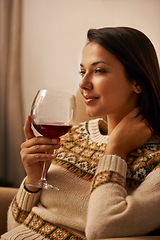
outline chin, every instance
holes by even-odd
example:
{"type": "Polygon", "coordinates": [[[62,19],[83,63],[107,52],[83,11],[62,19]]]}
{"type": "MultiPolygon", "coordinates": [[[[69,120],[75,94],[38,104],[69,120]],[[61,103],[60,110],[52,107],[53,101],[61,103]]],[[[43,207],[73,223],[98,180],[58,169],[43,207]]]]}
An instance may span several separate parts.
{"type": "Polygon", "coordinates": [[[90,111],[86,109],[86,112],[89,117],[94,118],[98,118],[103,116],[103,115],[99,113],[94,111],[90,111]]]}

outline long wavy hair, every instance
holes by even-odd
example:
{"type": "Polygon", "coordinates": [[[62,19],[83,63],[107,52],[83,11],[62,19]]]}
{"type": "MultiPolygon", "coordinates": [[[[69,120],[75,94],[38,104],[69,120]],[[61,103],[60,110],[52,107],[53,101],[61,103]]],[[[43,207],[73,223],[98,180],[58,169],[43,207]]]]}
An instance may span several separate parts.
{"type": "Polygon", "coordinates": [[[154,133],[160,136],[160,72],[158,60],[154,46],[150,40],[145,34],[138,30],[133,28],[127,27],[105,27],[107,28],[94,29],[90,29],[87,34],[88,42],[95,42],[99,44],[111,53],[122,63],[124,67],[129,80],[131,81],[136,80],[136,84],[140,86],[142,91],[139,98],[138,105],[140,108],[143,115],[147,120],[149,125],[153,128],[154,133]]]}

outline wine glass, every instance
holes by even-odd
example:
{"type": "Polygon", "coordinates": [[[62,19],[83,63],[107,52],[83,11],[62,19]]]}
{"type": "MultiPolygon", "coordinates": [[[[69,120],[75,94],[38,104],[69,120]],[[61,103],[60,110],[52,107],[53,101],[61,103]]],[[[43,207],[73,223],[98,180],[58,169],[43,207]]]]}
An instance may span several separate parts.
{"type": "MultiPolygon", "coordinates": [[[[31,111],[32,123],[34,127],[38,132],[44,136],[51,138],[57,138],[63,135],[69,131],[74,123],[76,111],[76,105],[75,96],[69,93],[54,90],[50,89],[43,89],[38,91],[32,104],[31,111]]],[[[26,183],[27,186],[29,186],[47,189],[52,189],[59,190],[58,188],[48,183],[46,179],[46,163],[44,160],[44,163],[41,178],[38,182],[32,183],[26,183]]]]}

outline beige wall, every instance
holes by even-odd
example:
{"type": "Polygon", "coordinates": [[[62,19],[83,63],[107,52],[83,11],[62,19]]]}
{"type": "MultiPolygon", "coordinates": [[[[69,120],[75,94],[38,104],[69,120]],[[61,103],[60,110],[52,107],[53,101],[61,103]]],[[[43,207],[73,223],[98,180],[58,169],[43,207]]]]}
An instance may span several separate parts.
{"type": "Polygon", "coordinates": [[[75,93],[78,87],[78,83],[80,78],[78,74],[81,52],[86,40],[86,33],[89,28],[94,28],[108,26],[131,26],[143,31],[150,38],[154,45],[160,58],[160,16],[159,12],[160,8],[160,0],[80,0],[23,0],[23,21],[22,44],[22,73],[23,89],[24,118],[29,113],[31,103],[36,92],[40,88],[54,88],[64,90],[75,93]]]}

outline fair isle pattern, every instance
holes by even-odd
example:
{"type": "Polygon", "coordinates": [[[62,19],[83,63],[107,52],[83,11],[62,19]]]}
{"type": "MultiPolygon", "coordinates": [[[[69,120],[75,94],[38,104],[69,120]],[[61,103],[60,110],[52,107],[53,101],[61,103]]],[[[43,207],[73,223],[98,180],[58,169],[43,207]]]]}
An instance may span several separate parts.
{"type": "Polygon", "coordinates": [[[91,181],[95,173],[99,160],[104,154],[106,144],[103,143],[101,144],[94,142],[90,139],[90,135],[88,129],[88,123],[86,122],[79,125],[77,125],[73,126],[69,133],[61,137],[61,146],[57,152],[57,158],[52,161],[53,164],[61,166],[67,169],[78,176],[86,180],[91,181]]]}
{"type": "Polygon", "coordinates": [[[27,217],[29,213],[28,211],[23,210],[18,207],[18,203],[17,202],[16,197],[15,197],[12,203],[11,208],[12,214],[16,222],[17,222],[21,224],[22,224],[27,217]]]}
{"type": "Polygon", "coordinates": [[[94,180],[92,185],[92,189],[91,192],[95,190],[98,187],[104,184],[109,183],[116,183],[122,186],[123,187],[125,187],[125,182],[126,184],[125,178],[118,173],[113,171],[102,171],[104,172],[99,172],[96,176],[94,180]]]}
{"type": "MultiPolygon", "coordinates": [[[[88,122],[85,122],[78,125],[73,126],[69,133],[61,137],[61,146],[57,153],[58,153],[57,158],[53,160],[53,164],[61,166],[67,169],[78,176],[88,181],[92,181],[96,171],[98,163],[100,159],[104,154],[106,146],[106,143],[101,143],[93,142],[90,138],[90,134],[88,128],[88,122]]],[[[154,170],[156,166],[160,163],[160,143],[158,144],[146,144],[141,147],[135,151],[129,154],[127,158],[127,164],[128,166],[126,179],[127,181],[126,185],[131,188],[135,189],[143,182],[145,178],[150,172],[154,170]]]]}
{"type": "Polygon", "coordinates": [[[127,167],[128,165],[127,172],[127,177],[126,175],[127,181],[127,186],[134,189],[138,187],[145,179],[148,174],[154,170],[155,170],[160,167],[160,144],[145,144],[139,149],[138,149],[130,154],[129,155],[127,159],[127,167]]]}
{"type": "Polygon", "coordinates": [[[66,229],[58,226],[56,226],[40,218],[36,213],[32,212],[25,211],[19,208],[17,202],[16,198],[14,198],[12,205],[12,213],[15,220],[17,222],[24,225],[25,226],[31,230],[49,239],[74,240],[82,240],[82,238],[73,233],[66,229]]]}
{"type": "Polygon", "coordinates": [[[67,229],[63,228],[65,227],[56,226],[42,219],[42,218],[32,211],[23,223],[24,226],[37,233],[51,240],[53,239],[62,240],[82,240],[82,238],[67,229]]]}

